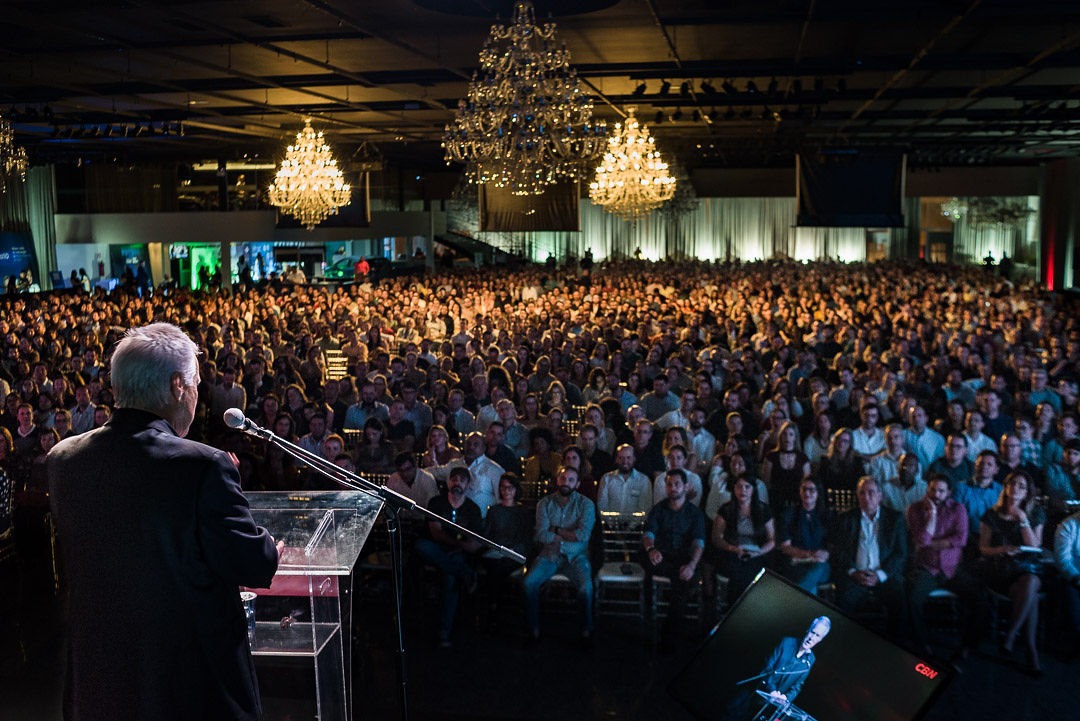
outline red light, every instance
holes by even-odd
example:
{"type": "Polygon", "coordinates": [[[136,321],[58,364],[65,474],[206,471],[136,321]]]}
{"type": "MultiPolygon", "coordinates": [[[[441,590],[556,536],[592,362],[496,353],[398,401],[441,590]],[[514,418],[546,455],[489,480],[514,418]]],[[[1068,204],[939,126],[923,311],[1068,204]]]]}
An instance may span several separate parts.
{"type": "Polygon", "coordinates": [[[923,663],[918,663],[915,667],[916,672],[930,679],[934,679],[938,674],[938,672],[927,665],[923,663]]]}

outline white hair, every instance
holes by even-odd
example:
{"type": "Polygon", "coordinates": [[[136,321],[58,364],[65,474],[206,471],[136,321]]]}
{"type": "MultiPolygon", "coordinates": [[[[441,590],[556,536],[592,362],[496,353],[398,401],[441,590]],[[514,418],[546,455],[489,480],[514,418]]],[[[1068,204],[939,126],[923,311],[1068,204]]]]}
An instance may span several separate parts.
{"type": "Polygon", "coordinates": [[[117,345],[112,355],[110,376],[117,407],[136,408],[157,412],[165,410],[170,406],[170,382],[173,375],[179,372],[186,386],[194,385],[198,369],[198,347],[179,327],[166,323],[154,323],[146,326],[129,329],[117,345]]]}

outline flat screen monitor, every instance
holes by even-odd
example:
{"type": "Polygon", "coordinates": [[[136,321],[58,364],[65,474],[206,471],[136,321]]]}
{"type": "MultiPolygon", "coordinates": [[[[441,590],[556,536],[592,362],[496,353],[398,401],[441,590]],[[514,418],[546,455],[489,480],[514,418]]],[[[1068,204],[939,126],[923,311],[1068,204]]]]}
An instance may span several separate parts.
{"type": "Polygon", "coordinates": [[[710,634],[697,653],[669,687],[671,694],[697,718],[710,721],[765,719],[793,719],[797,721],[907,721],[921,717],[954,674],[952,669],[908,652],[777,575],[767,571],[759,576],[710,634]],[[812,664],[805,652],[799,653],[813,626],[820,639],[811,648],[812,664]],[[771,691],[784,692],[785,700],[774,694],[769,698],[771,691]]]}

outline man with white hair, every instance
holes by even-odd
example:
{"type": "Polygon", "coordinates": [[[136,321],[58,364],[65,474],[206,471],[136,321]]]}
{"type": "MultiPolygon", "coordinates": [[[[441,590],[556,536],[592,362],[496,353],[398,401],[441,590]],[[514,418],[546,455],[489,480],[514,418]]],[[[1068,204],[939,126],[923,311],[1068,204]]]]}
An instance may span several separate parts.
{"type": "Polygon", "coordinates": [[[162,322],[129,330],[113,352],[111,375],[117,410],[103,427],[58,442],[49,455],[47,466],[52,506],[70,592],[67,685],[64,698],[64,718],[165,719],[215,718],[254,721],[262,711],[238,586],[267,587],[273,578],[282,546],[253,522],[234,460],[222,451],[185,439],[195,414],[199,383],[198,348],[179,328],[162,322]]]}

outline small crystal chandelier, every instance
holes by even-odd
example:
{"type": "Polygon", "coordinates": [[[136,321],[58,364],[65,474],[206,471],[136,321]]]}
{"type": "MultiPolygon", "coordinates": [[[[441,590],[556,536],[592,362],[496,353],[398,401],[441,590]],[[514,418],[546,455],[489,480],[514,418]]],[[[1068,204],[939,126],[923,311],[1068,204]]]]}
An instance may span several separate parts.
{"type": "Polygon", "coordinates": [[[596,178],[590,185],[590,198],[606,210],[628,220],[635,220],[647,215],[674,196],[677,180],[668,172],[668,165],[662,160],[646,125],[640,125],[634,115],[636,108],[627,107],[628,116],[623,124],[617,124],[608,142],[608,150],[596,171],[596,178]]]}
{"type": "Polygon", "coordinates": [[[305,119],[305,128],[297,134],[296,144],[287,146],[286,154],[276,174],[275,182],[268,189],[269,202],[282,212],[297,218],[309,231],[351,200],[351,188],[344,180],[343,175],[331,153],[330,147],[324,142],[322,132],[317,133],[311,128],[310,119],[305,119]]]}
{"type": "Polygon", "coordinates": [[[952,197],[940,204],[940,211],[943,216],[954,223],[958,221],[968,210],[968,204],[963,200],[957,197],[952,197]]]}
{"type": "Polygon", "coordinates": [[[15,144],[13,129],[10,122],[0,114],[0,193],[6,192],[8,182],[16,179],[20,182],[24,182],[28,166],[28,161],[25,149],[15,144]]]}
{"type": "Polygon", "coordinates": [[[443,144],[447,163],[454,161],[464,163],[469,181],[510,189],[514,195],[540,195],[549,185],[565,180],[584,180],[605,145],[606,125],[592,119],[593,102],[582,90],[575,71],[569,66],[570,55],[564,46],[556,44],[556,27],[553,23],[537,26],[531,1],[517,1],[510,25],[493,25],[479,54],[480,70],[470,81],[466,98],[461,100],[453,122],[446,126],[443,144]]]}

